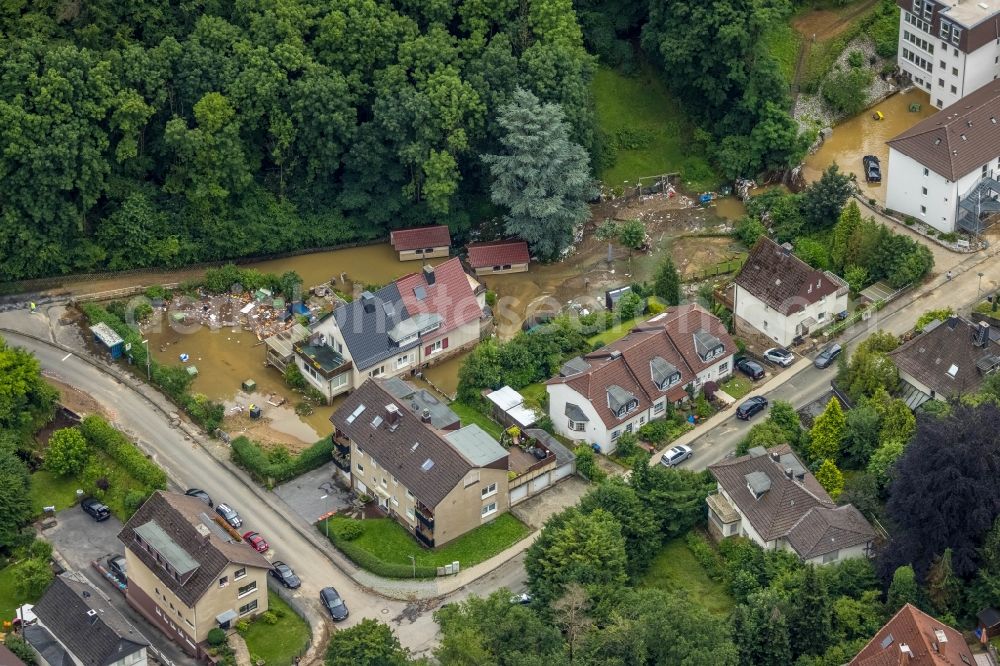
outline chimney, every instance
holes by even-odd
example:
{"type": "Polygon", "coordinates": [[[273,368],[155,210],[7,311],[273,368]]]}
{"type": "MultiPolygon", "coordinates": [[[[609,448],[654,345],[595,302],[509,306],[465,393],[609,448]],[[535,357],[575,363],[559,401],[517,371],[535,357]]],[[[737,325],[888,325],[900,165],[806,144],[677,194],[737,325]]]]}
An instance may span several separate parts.
{"type": "Polygon", "coordinates": [[[780,460],[780,454],[776,452],[771,452],[770,455],[771,459],[775,462],[779,462],[780,460]]]}
{"type": "Polygon", "coordinates": [[[373,313],[375,310],[375,298],[373,294],[368,291],[364,291],[361,296],[361,300],[364,312],[369,313],[373,313]]]}
{"type": "Polygon", "coordinates": [[[786,476],[789,480],[793,480],[794,476],[794,472],[791,468],[787,468],[784,470],[786,476]]]}
{"type": "Polygon", "coordinates": [[[423,409],[421,416],[421,422],[426,424],[430,424],[432,420],[431,418],[431,414],[429,409],[423,409]]]}
{"type": "Polygon", "coordinates": [[[385,405],[386,421],[391,431],[398,427],[400,417],[398,407],[394,404],[389,404],[385,405]]]}
{"type": "Polygon", "coordinates": [[[974,346],[983,348],[988,345],[990,337],[990,325],[985,321],[981,321],[975,331],[974,336],[974,346]]]}
{"type": "Polygon", "coordinates": [[[436,277],[435,274],[434,267],[427,265],[423,267],[423,275],[428,285],[432,285],[435,284],[436,277]]]}

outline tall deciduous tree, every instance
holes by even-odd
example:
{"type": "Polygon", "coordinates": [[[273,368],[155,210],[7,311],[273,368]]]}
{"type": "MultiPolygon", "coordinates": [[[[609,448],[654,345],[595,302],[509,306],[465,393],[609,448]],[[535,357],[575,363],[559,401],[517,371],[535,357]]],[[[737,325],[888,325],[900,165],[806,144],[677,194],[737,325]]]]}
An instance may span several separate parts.
{"type": "Polygon", "coordinates": [[[880,420],[878,412],[872,407],[866,404],[854,408],[847,413],[841,448],[841,459],[845,467],[852,469],[863,469],[867,464],[872,454],[878,447],[880,443],[880,420]]]}
{"type": "Polygon", "coordinates": [[[22,542],[24,529],[30,522],[32,517],[32,504],[29,494],[30,485],[28,471],[24,463],[13,453],[13,446],[5,447],[0,452],[0,547],[6,551],[22,542]]]}
{"type": "Polygon", "coordinates": [[[530,92],[518,88],[511,96],[510,103],[501,107],[498,122],[504,133],[500,140],[504,150],[501,154],[482,155],[492,175],[491,195],[493,202],[508,209],[505,219],[506,231],[527,241],[535,254],[544,259],[553,259],[572,242],[574,228],[589,216],[586,201],[594,192],[589,170],[589,160],[583,149],[569,139],[569,130],[560,108],[552,103],[543,104],[530,92]]]}
{"type": "Polygon", "coordinates": [[[792,662],[788,622],[786,617],[780,609],[781,601],[775,592],[769,590],[752,594],[745,604],[738,605],[732,615],[733,639],[738,649],[738,666],[786,666],[792,662]]]}
{"type": "Polygon", "coordinates": [[[392,632],[389,626],[372,619],[365,619],[356,625],[333,633],[328,644],[325,660],[326,666],[404,666],[409,663],[408,655],[392,632]]]}
{"type": "Polygon", "coordinates": [[[804,220],[807,226],[812,229],[821,229],[831,227],[836,223],[845,204],[857,187],[854,175],[841,173],[837,164],[833,164],[825,170],[819,181],[814,182],[804,190],[801,202],[801,209],[804,220]]]}
{"type": "Polygon", "coordinates": [[[654,291],[655,295],[668,305],[676,305],[680,304],[681,292],[680,276],[670,256],[666,254],[658,265],[654,278],[654,291]]]}
{"type": "Polygon", "coordinates": [[[29,434],[49,420],[53,415],[57,396],[57,392],[41,378],[40,364],[32,354],[20,348],[8,346],[4,340],[0,337],[0,429],[7,429],[29,434]]]}
{"type": "Polygon", "coordinates": [[[832,641],[832,605],[824,583],[818,576],[813,565],[806,567],[801,584],[792,596],[788,618],[790,639],[793,653],[796,657],[802,654],[822,654],[832,641]]]}
{"type": "Polygon", "coordinates": [[[672,468],[665,468],[661,465],[650,466],[645,459],[641,459],[633,465],[631,484],[645,505],[652,508],[662,539],[667,540],[682,535],[705,519],[704,503],[706,498],[715,488],[715,482],[707,471],[695,473],[689,471],[672,468]]]}
{"type": "Polygon", "coordinates": [[[617,480],[602,483],[584,496],[579,505],[582,512],[590,513],[598,509],[606,511],[616,518],[620,524],[628,561],[628,573],[634,577],[644,571],[658,551],[661,544],[661,537],[657,529],[657,519],[651,508],[643,504],[633,487],[617,480]]]}

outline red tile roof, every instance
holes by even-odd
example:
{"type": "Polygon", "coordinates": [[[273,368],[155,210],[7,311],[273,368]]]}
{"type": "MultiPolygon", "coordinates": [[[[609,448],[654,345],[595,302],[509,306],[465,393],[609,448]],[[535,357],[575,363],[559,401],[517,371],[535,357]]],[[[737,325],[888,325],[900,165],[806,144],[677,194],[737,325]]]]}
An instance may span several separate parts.
{"type": "Polygon", "coordinates": [[[879,631],[848,665],[855,666],[973,666],[976,662],[961,633],[907,603],[879,631]],[[901,648],[907,646],[910,654],[906,654],[901,648]]]}
{"type": "Polygon", "coordinates": [[[468,256],[469,264],[474,268],[490,267],[495,266],[525,264],[529,263],[530,256],[526,242],[518,239],[485,243],[476,243],[468,245],[468,256]]]}
{"type": "Polygon", "coordinates": [[[430,226],[408,229],[395,230],[390,233],[390,242],[396,251],[404,251],[427,248],[449,247],[451,243],[449,228],[445,225],[430,226]]]}
{"type": "Polygon", "coordinates": [[[440,329],[441,334],[473,321],[478,321],[482,313],[473,288],[459,258],[454,257],[432,268],[428,267],[418,273],[410,274],[400,278],[395,282],[410,318],[419,313],[434,313],[440,315],[443,319],[440,329]],[[428,284],[426,271],[433,272],[434,284],[428,284]],[[423,298],[418,298],[422,292],[423,298]]]}

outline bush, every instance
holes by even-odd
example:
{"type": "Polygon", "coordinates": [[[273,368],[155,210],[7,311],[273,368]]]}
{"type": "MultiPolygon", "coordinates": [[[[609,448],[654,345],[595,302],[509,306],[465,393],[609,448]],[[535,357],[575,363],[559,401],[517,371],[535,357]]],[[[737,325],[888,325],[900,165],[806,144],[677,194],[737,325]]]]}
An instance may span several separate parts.
{"type": "Polygon", "coordinates": [[[49,542],[39,539],[35,539],[29,547],[28,551],[30,559],[35,559],[48,562],[51,559],[53,550],[52,546],[49,542]]]}
{"type": "Polygon", "coordinates": [[[321,466],[331,459],[333,444],[329,437],[320,440],[296,456],[281,457],[274,463],[258,444],[242,436],[231,441],[231,457],[235,463],[250,473],[256,481],[270,488],[321,466]]]}
{"type": "Polygon", "coordinates": [[[360,523],[356,522],[339,521],[335,524],[333,532],[337,538],[346,541],[352,541],[358,538],[363,534],[364,530],[360,523]]]}
{"type": "Polygon", "coordinates": [[[640,428],[637,433],[640,439],[655,444],[662,444],[666,442],[673,429],[667,419],[658,419],[647,423],[640,428]]]}
{"type": "Polygon", "coordinates": [[[597,465],[595,453],[587,444],[581,444],[575,450],[577,471],[587,479],[594,482],[602,482],[606,477],[606,473],[597,465]]]}
{"type": "Polygon", "coordinates": [[[855,50],[848,55],[847,61],[849,65],[853,68],[861,68],[864,64],[864,55],[861,51],[855,50]]]}
{"type": "Polygon", "coordinates": [[[226,634],[221,628],[215,627],[210,630],[207,635],[207,640],[208,644],[214,647],[220,646],[226,642],[226,634]]]}
{"type": "Polygon", "coordinates": [[[22,661],[29,666],[33,666],[37,664],[36,656],[32,647],[22,638],[17,634],[11,632],[6,634],[4,641],[4,645],[22,661]]]}
{"type": "Polygon", "coordinates": [[[822,94],[824,99],[836,113],[844,115],[855,115],[865,107],[867,87],[871,84],[873,76],[872,71],[860,69],[853,69],[848,71],[832,74],[827,80],[823,87],[822,94]]]}
{"type": "Polygon", "coordinates": [[[688,533],[685,540],[688,547],[694,557],[706,571],[710,578],[717,581],[722,581],[724,578],[724,572],[722,560],[717,551],[699,534],[693,531],[688,533]]]}
{"type": "Polygon", "coordinates": [[[286,367],[284,373],[284,380],[289,387],[295,390],[303,390],[306,386],[306,380],[297,365],[293,363],[289,363],[286,367]]]}
{"type": "Polygon", "coordinates": [[[939,233],[939,238],[946,242],[954,243],[959,240],[959,235],[955,232],[947,232],[943,233],[939,233]]]}
{"type": "Polygon", "coordinates": [[[100,416],[92,415],[87,417],[81,422],[80,429],[90,446],[105,453],[135,479],[145,486],[155,489],[166,490],[166,473],[149,459],[122,433],[109,424],[100,416]]]}
{"type": "Polygon", "coordinates": [[[616,453],[618,457],[626,459],[630,458],[637,453],[639,449],[636,436],[632,433],[626,432],[621,435],[617,442],[616,453]]]}
{"type": "Polygon", "coordinates": [[[123,504],[126,510],[130,514],[134,514],[145,502],[147,500],[151,493],[138,490],[130,490],[125,495],[123,499],[123,504]]]}
{"type": "Polygon", "coordinates": [[[250,624],[249,620],[239,620],[236,625],[236,631],[241,635],[245,634],[248,630],[250,628],[250,624]]]}
{"type": "Polygon", "coordinates": [[[50,437],[45,455],[45,468],[60,476],[70,476],[78,474],[86,465],[89,460],[91,453],[86,440],[77,427],[58,429],[50,437]]]}
{"type": "Polygon", "coordinates": [[[497,296],[496,292],[488,290],[485,295],[485,301],[488,306],[492,308],[496,306],[497,300],[497,296]]]}
{"type": "Polygon", "coordinates": [[[260,620],[266,624],[271,626],[276,625],[278,621],[278,617],[272,611],[266,611],[260,616],[260,620]]]}
{"type": "Polygon", "coordinates": [[[47,560],[37,559],[29,559],[20,566],[19,576],[15,582],[15,590],[19,596],[37,598],[43,594],[53,580],[54,575],[47,560]]]}
{"type": "Polygon", "coordinates": [[[913,226],[916,222],[915,218],[914,218],[910,216],[906,216],[904,219],[904,224],[908,226],[913,226]]]}
{"type": "Polygon", "coordinates": [[[144,295],[151,300],[158,299],[165,299],[169,296],[169,292],[161,285],[156,285],[149,287],[145,290],[144,295]]]}

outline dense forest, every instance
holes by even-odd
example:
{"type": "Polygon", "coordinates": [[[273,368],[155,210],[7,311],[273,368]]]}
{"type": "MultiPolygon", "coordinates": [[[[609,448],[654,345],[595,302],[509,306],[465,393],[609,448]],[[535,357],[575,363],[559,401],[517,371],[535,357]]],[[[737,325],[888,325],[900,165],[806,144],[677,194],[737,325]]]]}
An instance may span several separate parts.
{"type": "MultiPolygon", "coordinates": [[[[787,91],[757,39],[769,21],[781,20],[789,10],[785,0],[731,0],[708,7],[691,0],[666,5],[659,2],[570,0],[209,0],[16,0],[0,5],[0,177],[5,186],[0,208],[0,281],[82,271],[174,266],[384,237],[388,229],[431,222],[448,224],[459,234],[508,207],[483,157],[502,153],[515,143],[500,116],[520,87],[565,122],[571,151],[582,148],[595,172],[602,166],[602,138],[596,127],[589,83],[599,60],[627,71],[637,56],[660,64],[670,87],[700,125],[696,139],[714,146],[710,153],[725,177],[785,167],[802,155],[802,141],[787,113],[787,91]]],[[[576,197],[593,190],[574,184],[576,197]]]]}

